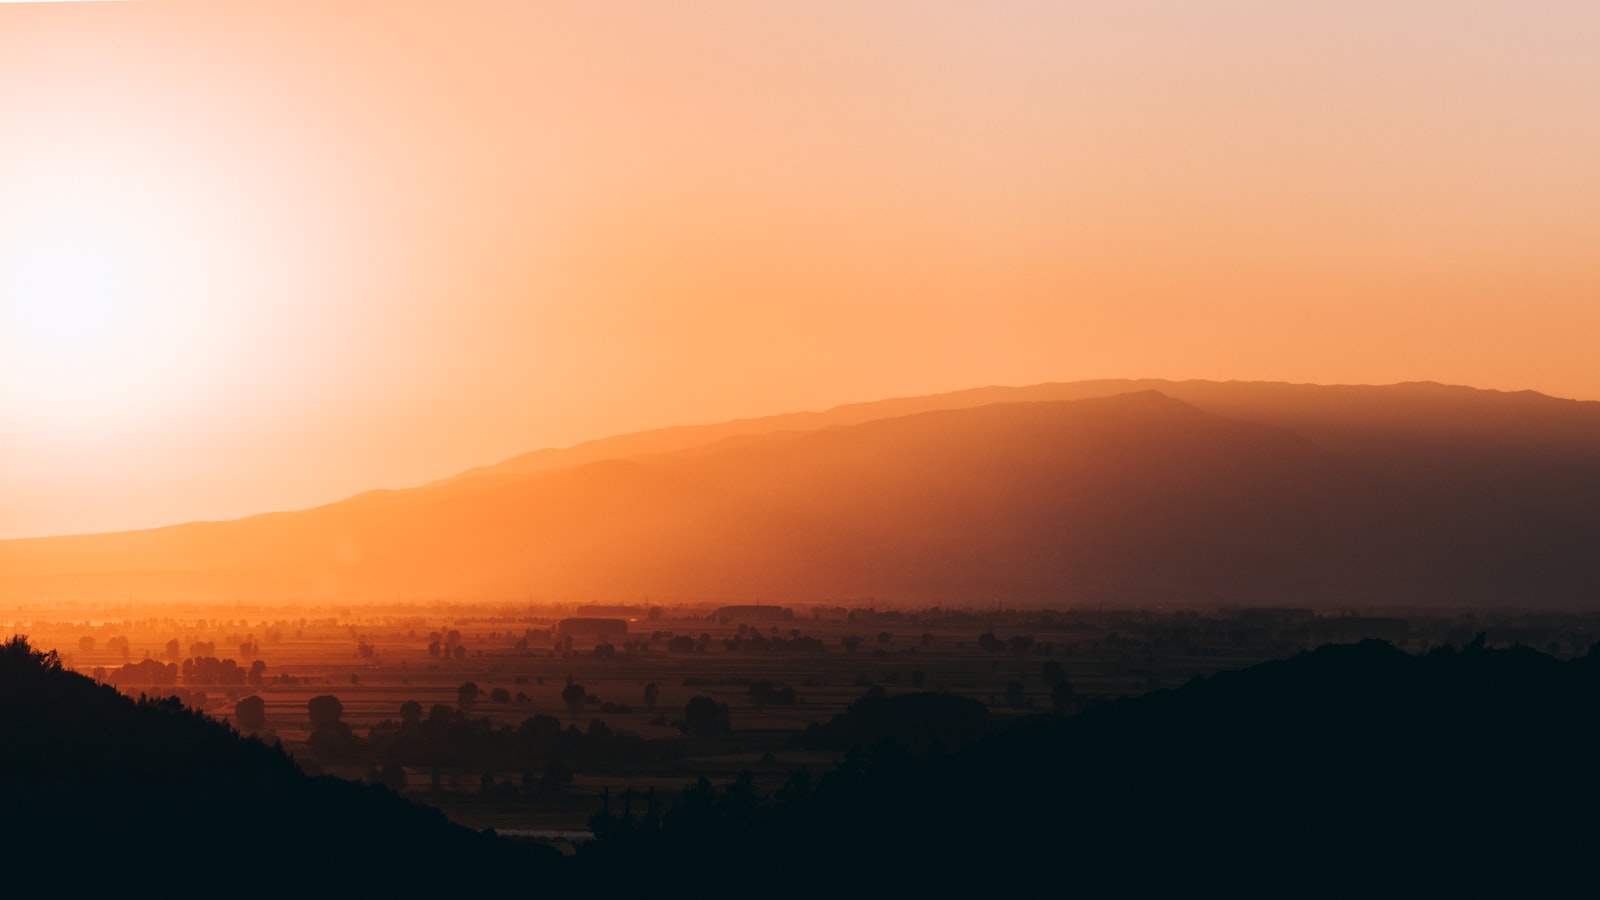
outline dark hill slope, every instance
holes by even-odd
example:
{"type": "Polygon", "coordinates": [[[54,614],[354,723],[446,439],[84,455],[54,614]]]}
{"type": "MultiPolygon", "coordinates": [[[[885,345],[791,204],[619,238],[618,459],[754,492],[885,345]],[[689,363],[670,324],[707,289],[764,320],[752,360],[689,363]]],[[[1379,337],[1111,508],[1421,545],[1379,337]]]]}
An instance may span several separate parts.
{"type": "Polygon", "coordinates": [[[1328,647],[1156,694],[1105,704],[1076,717],[1037,720],[985,739],[956,756],[910,757],[886,745],[819,780],[796,779],[774,799],[763,799],[742,786],[692,791],[655,826],[600,822],[603,837],[580,858],[599,869],[627,860],[672,880],[715,868],[719,879],[703,893],[732,896],[766,872],[784,872],[783,896],[1021,896],[1025,892],[1056,896],[1471,896],[1548,895],[1559,889],[1590,890],[1592,848],[1600,836],[1600,780],[1591,763],[1600,747],[1600,668],[1594,658],[1564,663],[1530,650],[1446,650],[1415,658],[1380,642],[1328,647]]]}
{"type": "Polygon", "coordinates": [[[449,823],[439,812],[404,800],[382,788],[362,786],[330,777],[308,778],[283,753],[170,701],[137,703],[80,675],[54,668],[19,640],[0,645],[0,853],[9,886],[52,884],[61,895],[100,893],[108,887],[138,895],[170,892],[176,885],[201,886],[243,896],[298,894],[309,896],[352,895],[522,885],[535,876],[557,874],[559,861],[543,848],[512,845],[449,823]]]}

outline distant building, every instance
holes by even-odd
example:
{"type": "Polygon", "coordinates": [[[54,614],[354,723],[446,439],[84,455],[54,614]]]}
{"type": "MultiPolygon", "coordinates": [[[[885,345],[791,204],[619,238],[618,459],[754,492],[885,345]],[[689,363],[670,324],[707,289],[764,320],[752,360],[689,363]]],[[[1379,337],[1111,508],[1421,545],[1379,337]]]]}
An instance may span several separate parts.
{"type": "Polygon", "coordinates": [[[721,607],[714,611],[715,618],[720,624],[759,622],[793,621],[794,616],[791,608],[774,605],[731,605],[721,607]]]}
{"type": "Polygon", "coordinates": [[[556,626],[556,638],[572,638],[576,640],[614,640],[626,637],[628,633],[628,624],[626,620],[617,618],[581,617],[573,617],[559,620],[556,626]]]}
{"type": "Polygon", "coordinates": [[[632,620],[647,615],[648,607],[626,604],[588,604],[578,606],[575,611],[577,617],[591,618],[598,617],[612,617],[632,620]]]}

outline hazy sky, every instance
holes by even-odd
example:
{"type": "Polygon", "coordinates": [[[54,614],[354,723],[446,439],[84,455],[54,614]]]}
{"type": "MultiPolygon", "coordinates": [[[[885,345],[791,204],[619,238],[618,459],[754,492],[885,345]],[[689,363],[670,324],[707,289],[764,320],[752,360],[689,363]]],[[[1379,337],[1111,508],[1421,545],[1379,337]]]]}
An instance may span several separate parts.
{"type": "Polygon", "coordinates": [[[0,537],[114,529],[308,506],[376,486],[404,487],[528,450],[621,432],[975,386],[1122,376],[1378,383],[1426,379],[1600,400],[1600,3],[1223,0],[1216,2],[480,2],[151,1],[0,6],[0,537]]]}

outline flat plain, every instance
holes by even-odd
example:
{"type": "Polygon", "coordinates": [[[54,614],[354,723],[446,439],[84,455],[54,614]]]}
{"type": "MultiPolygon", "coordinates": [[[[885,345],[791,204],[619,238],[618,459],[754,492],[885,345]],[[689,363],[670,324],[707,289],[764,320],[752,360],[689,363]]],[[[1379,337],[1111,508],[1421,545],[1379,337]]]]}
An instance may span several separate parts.
{"type": "Polygon", "coordinates": [[[580,831],[603,802],[663,804],[699,777],[724,784],[746,774],[761,790],[778,789],[800,766],[815,774],[841,762],[847,748],[803,737],[808,727],[825,725],[867,694],[946,693],[982,702],[992,729],[1035,715],[1068,715],[1109,699],[1154,691],[1327,643],[1379,637],[1413,653],[1446,643],[1464,644],[1481,631],[1499,645],[1524,644],[1565,657],[1586,652],[1600,626],[1593,616],[1522,611],[1388,610],[1382,615],[1287,608],[1225,608],[1210,610],[885,610],[853,601],[836,605],[739,607],[623,605],[596,607],[469,606],[451,603],[295,608],[234,608],[221,618],[184,607],[32,606],[0,611],[0,622],[61,653],[68,666],[134,695],[171,696],[268,741],[279,741],[306,770],[357,780],[381,781],[473,828],[580,831]],[[311,700],[337,697],[341,739],[313,739],[311,700]],[[726,709],[721,726],[692,723],[687,707],[698,696],[726,709]],[[232,673],[211,684],[190,659],[234,660],[232,673]],[[238,704],[250,696],[262,700],[264,723],[242,728],[238,704]],[[576,617],[610,619],[609,634],[561,623],[576,617]],[[405,725],[403,707],[412,701],[425,722],[405,725]]]}

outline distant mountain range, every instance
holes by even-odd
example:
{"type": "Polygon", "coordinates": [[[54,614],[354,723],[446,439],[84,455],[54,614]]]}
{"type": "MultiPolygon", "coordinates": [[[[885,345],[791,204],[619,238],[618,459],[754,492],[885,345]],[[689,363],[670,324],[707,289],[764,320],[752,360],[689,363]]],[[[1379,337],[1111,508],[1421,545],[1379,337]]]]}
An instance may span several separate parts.
{"type": "Polygon", "coordinates": [[[974,390],[712,425],[671,428],[532,453],[410,490],[372,492],[316,509],[140,531],[0,542],[0,591],[15,598],[390,600],[396,598],[828,602],[873,598],[876,604],[1209,606],[1238,603],[1305,606],[1474,605],[1577,608],[1600,602],[1600,404],[1424,383],[1369,387],[1227,382],[1099,381],[974,390]]]}

